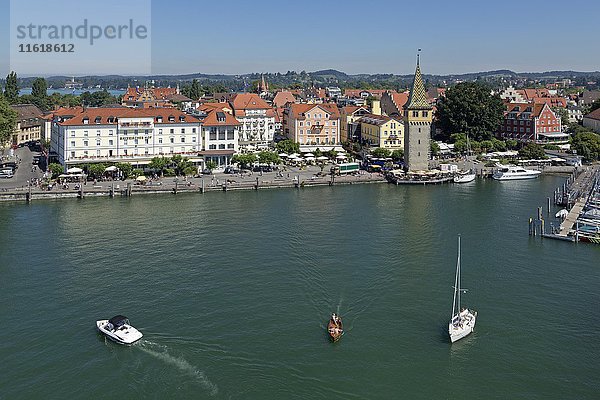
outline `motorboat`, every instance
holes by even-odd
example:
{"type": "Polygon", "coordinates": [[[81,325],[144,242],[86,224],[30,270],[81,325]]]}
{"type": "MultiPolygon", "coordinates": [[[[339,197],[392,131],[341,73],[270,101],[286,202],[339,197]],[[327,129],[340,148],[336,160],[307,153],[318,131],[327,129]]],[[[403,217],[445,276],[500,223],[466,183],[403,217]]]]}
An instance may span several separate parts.
{"type": "Polygon", "coordinates": [[[474,181],[476,177],[476,173],[471,170],[461,173],[457,174],[454,178],[454,182],[457,183],[466,183],[474,181]]]}
{"type": "Polygon", "coordinates": [[[143,334],[131,325],[128,318],[122,315],[117,315],[108,320],[100,320],[96,321],[97,329],[107,337],[119,344],[130,345],[134,343],[143,337],[143,334]]]}
{"type": "Polygon", "coordinates": [[[343,324],[341,318],[336,313],[332,313],[331,317],[328,323],[327,328],[330,339],[334,342],[338,341],[342,336],[344,332],[343,329],[343,324]]]}
{"type": "Polygon", "coordinates": [[[528,169],[518,166],[503,166],[494,173],[492,177],[497,180],[512,180],[533,179],[538,177],[541,173],[541,171],[528,169]]]}
{"type": "Polygon", "coordinates": [[[473,332],[476,322],[477,312],[466,308],[461,308],[461,293],[466,292],[466,289],[461,289],[461,258],[460,235],[458,238],[458,255],[455,279],[453,304],[452,315],[448,327],[449,336],[452,343],[463,338],[473,332]]]}

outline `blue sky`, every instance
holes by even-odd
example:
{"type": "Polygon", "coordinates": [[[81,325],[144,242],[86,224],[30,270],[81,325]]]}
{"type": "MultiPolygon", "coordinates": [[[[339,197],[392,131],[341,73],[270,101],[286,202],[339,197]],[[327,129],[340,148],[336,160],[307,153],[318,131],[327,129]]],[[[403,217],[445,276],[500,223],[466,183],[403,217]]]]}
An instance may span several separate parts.
{"type": "MultiPolygon", "coordinates": [[[[583,71],[600,70],[600,53],[597,41],[600,31],[597,21],[600,10],[600,2],[575,0],[557,3],[537,0],[492,2],[488,1],[405,1],[381,0],[376,2],[362,1],[320,1],[306,0],[299,2],[277,0],[231,1],[152,0],[152,74],[175,74],[195,72],[237,74],[255,72],[311,71],[330,68],[350,73],[385,73],[406,74],[413,73],[416,49],[422,47],[422,68],[424,73],[444,74],[503,69],[518,71],[578,70],[583,71]]],[[[0,72],[4,76],[7,70],[9,24],[6,11],[9,0],[0,0],[0,72]]],[[[55,0],[52,5],[59,5],[63,0],[55,0]]],[[[123,56],[134,56],[135,48],[129,54],[123,56]]]]}

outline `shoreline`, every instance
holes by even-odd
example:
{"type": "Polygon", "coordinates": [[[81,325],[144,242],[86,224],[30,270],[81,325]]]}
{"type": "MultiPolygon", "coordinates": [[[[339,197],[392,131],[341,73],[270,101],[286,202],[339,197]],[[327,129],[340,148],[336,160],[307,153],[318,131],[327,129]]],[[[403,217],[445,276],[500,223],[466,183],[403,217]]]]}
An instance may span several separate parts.
{"type": "Polygon", "coordinates": [[[29,202],[37,200],[55,200],[92,197],[129,197],[141,195],[184,194],[203,194],[209,192],[223,192],[245,190],[299,189],[307,187],[330,186],[362,184],[388,183],[384,176],[373,177],[351,176],[338,176],[333,180],[327,179],[303,180],[298,183],[294,181],[266,181],[235,183],[225,183],[218,185],[200,185],[195,183],[189,186],[184,184],[179,185],[169,184],[157,186],[144,186],[129,184],[119,180],[119,185],[125,186],[118,189],[106,188],[92,188],[88,189],[84,185],[83,196],[80,190],[59,189],[50,191],[35,189],[21,188],[0,192],[0,202],[29,202]]]}

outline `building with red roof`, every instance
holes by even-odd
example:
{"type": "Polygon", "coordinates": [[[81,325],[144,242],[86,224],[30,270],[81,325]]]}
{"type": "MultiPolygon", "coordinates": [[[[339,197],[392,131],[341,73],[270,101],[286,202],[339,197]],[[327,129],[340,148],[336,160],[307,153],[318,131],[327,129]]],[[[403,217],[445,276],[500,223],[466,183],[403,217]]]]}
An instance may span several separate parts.
{"type": "Polygon", "coordinates": [[[258,94],[250,93],[238,93],[231,97],[230,104],[235,118],[240,122],[240,151],[251,151],[257,149],[267,149],[273,141],[275,128],[275,113],[272,107],[263,100],[258,94]]]}
{"type": "Polygon", "coordinates": [[[562,132],[561,119],[552,110],[548,104],[518,103],[508,103],[503,123],[499,130],[499,135],[505,139],[513,139],[522,142],[535,142],[539,143],[562,142],[568,140],[568,135],[562,132]]]}
{"type": "Polygon", "coordinates": [[[304,145],[326,145],[333,146],[341,144],[340,135],[340,113],[336,103],[321,103],[319,104],[288,104],[284,112],[284,118],[283,133],[287,138],[304,145]]]}
{"type": "Polygon", "coordinates": [[[58,162],[66,166],[74,164],[104,162],[127,162],[137,165],[148,164],[153,157],[162,155],[171,156],[177,154],[189,156],[192,162],[198,163],[203,160],[197,157],[203,146],[200,119],[171,108],[136,108],[120,107],[80,108],[58,110],[53,114],[52,127],[52,149],[57,155],[58,162]]]}

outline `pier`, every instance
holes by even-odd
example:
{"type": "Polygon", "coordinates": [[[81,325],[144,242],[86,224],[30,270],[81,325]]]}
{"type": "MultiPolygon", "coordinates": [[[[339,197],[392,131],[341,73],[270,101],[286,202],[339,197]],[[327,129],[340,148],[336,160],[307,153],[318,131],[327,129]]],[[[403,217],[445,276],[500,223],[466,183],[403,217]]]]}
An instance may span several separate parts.
{"type": "MultiPolygon", "coordinates": [[[[556,189],[554,193],[554,205],[566,207],[568,212],[558,227],[553,228],[551,233],[545,233],[542,214],[539,209],[537,219],[530,219],[529,234],[536,236],[539,227],[540,236],[544,237],[575,242],[584,241],[595,243],[600,243],[600,219],[582,219],[582,215],[587,211],[594,209],[600,210],[598,204],[600,197],[600,165],[593,165],[575,170],[562,187],[556,189]]],[[[548,213],[550,213],[550,206],[548,202],[548,213]]]]}

